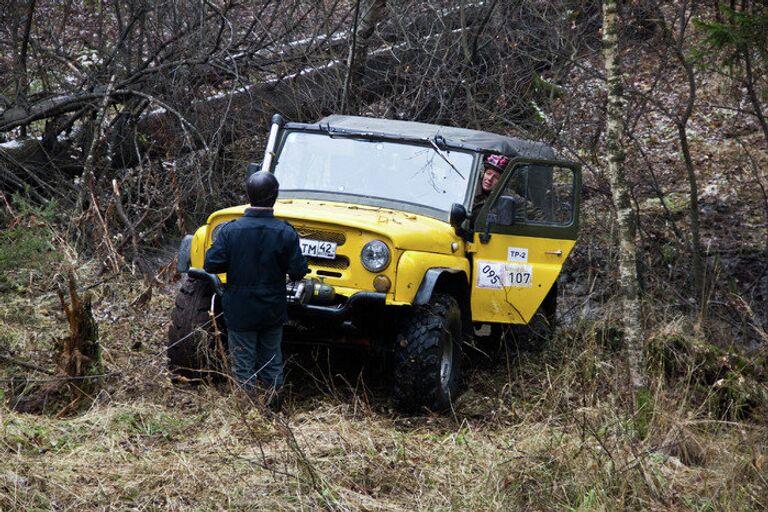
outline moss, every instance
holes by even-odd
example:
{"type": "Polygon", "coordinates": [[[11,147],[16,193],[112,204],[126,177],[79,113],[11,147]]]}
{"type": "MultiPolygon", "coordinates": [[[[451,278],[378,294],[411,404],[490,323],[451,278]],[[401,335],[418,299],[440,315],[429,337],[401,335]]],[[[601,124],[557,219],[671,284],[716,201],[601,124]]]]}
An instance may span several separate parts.
{"type": "Polygon", "coordinates": [[[760,406],[765,403],[768,398],[765,387],[759,384],[755,380],[736,371],[729,371],[724,378],[717,381],[711,386],[705,403],[710,411],[718,417],[735,420],[743,420],[759,415],[760,406]]]}
{"type": "Polygon", "coordinates": [[[640,439],[645,439],[648,433],[650,424],[653,416],[654,407],[652,394],[648,388],[642,388],[635,391],[635,406],[634,425],[636,433],[640,439]]]}
{"type": "Polygon", "coordinates": [[[650,369],[659,371],[670,381],[684,379],[690,382],[693,392],[691,399],[697,405],[703,405],[713,416],[726,419],[745,419],[757,413],[759,406],[766,401],[765,375],[761,360],[749,360],[740,355],[726,351],[716,346],[691,337],[680,335],[665,335],[652,338],[648,346],[650,369]]]}

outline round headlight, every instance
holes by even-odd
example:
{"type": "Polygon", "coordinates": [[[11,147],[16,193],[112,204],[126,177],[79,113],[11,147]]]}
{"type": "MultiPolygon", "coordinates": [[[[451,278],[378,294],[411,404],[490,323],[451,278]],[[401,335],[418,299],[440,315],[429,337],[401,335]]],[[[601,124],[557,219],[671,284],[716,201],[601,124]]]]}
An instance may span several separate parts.
{"type": "Polygon", "coordinates": [[[366,269],[371,272],[379,272],[385,269],[388,265],[390,261],[390,252],[388,246],[382,241],[378,240],[374,240],[367,243],[363,248],[361,252],[361,262],[366,269]]]}
{"type": "Polygon", "coordinates": [[[216,239],[221,229],[224,225],[226,223],[220,223],[214,227],[211,233],[211,243],[215,242],[216,239]]]}

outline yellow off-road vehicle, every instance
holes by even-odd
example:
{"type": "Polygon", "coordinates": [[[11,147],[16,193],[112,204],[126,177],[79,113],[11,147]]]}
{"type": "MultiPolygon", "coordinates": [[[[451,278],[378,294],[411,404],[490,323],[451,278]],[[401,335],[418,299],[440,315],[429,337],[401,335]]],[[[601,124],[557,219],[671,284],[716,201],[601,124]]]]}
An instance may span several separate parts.
{"type": "MultiPolygon", "coordinates": [[[[463,345],[479,333],[498,337],[512,325],[523,326],[553,319],[556,299],[556,279],[577,238],[581,171],[575,163],[554,160],[554,150],[543,144],[479,131],[412,122],[334,115],[314,124],[284,123],[278,114],[273,119],[263,163],[249,166],[274,172],[281,186],[274,215],[291,223],[300,236],[302,252],[308,257],[310,272],[303,282],[286,284],[290,320],[285,329],[284,341],[325,344],[362,344],[384,348],[392,356],[394,399],[400,410],[445,410],[455,398],[459,387],[463,345]],[[501,154],[512,158],[500,180],[481,208],[472,209],[486,155],[501,154]]],[[[176,374],[195,374],[206,368],[208,360],[202,355],[211,344],[209,310],[220,311],[216,295],[226,292],[226,275],[212,276],[202,271],[204,257],[222,224],[243,215],[247,204],[213,212],[206,224],[181,242],[177,270],[189,274],[179,291],[169,333],[169,368],[176,374]]]]}

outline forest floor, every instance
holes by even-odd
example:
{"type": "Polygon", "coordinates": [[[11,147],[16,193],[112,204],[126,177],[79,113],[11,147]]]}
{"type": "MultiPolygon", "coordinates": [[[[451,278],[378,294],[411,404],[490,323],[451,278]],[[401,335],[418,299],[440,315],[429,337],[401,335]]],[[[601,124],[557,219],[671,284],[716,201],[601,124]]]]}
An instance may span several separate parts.
{"type": "MultiPolygon", "coordinates": [[[[590,301],[562,287],[561,311],[571,311],[554,339],[539,353],[501,353],[493,360],[474,356],[465,375],[466,387],[451,414],[402,416],[392,409],[387,383],[362,367],[357,353],[341,350],[291,350],[287,365],[290,390],[283,412],[276,416],[246,402],[226,385],[171,385],[163,349],[178,280],[156,288],[150,301],[132,306],[145,284],[129,273],[99,275],[100,264],[51,247],[35,259],[23,251],[51,235],[41,218],[28,215],[22,238],[0,248],[0,264],[4,265],[0,291],[2,377],[7,399],[23,385],[11,377],[48,378],[8,361],[8,357],[52,368],[53,341],[68,333],[54,285],[74,262],[81,287],[90,286],[107,372],[112,373],[87,409],[65,417],[24,414],[0,407],[0,510],[74,509],[201,510],[233,509],[304,510],[608,510],[631,509],[754,510],[768,508],[768,431],[764,405],[754,397],[765,397],[765,378],[742,365],[719,363],[718,380],[705,380],[697,371],[704,346],[683,317],[671,318],[651,334],[662,346],[648,371],[654,376],[654,410],[649,426],[640,426],[629,412],[623,365],[607,299],[599,316],[580,314],[590,301]]],[[[737,356],[718,352],[726,360],[737,356]]]]}

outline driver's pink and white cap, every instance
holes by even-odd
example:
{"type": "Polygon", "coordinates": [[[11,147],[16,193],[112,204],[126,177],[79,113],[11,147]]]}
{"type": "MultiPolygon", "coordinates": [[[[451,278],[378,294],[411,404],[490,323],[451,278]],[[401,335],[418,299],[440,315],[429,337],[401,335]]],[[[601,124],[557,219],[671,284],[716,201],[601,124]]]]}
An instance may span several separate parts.
{"type": "Polygon", "coordinates": [[[510,160],[507,156],[496,154],[492,154],[487,156],[485,160],[485,166],[490,167],[500,172],[503,172],[510,160]]]}

